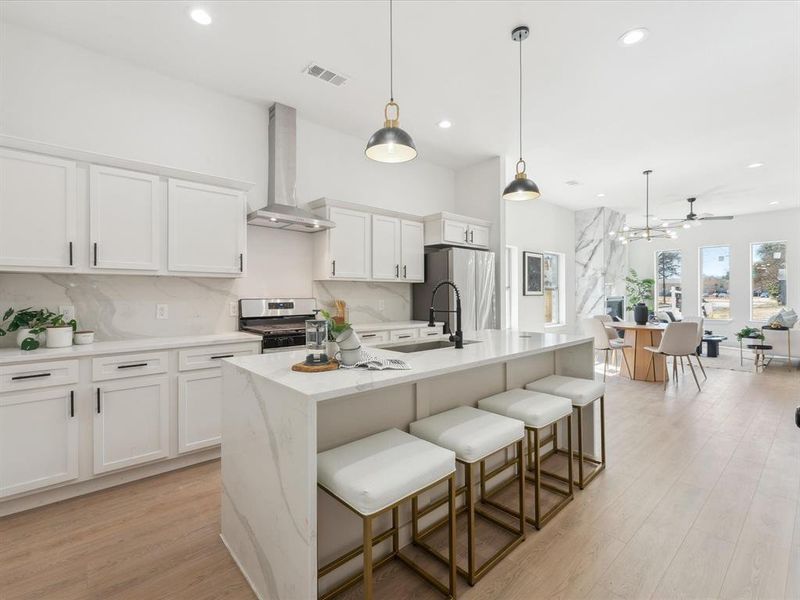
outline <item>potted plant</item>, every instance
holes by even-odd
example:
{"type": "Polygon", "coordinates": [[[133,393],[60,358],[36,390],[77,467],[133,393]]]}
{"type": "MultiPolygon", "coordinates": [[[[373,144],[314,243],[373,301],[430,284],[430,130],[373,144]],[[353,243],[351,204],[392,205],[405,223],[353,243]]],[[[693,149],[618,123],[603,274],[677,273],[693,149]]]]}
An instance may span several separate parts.
{"type": "Polygon", "coordinates": [[[345,321],[336,319],[326,310],[320,311],[322,316],[328,323],[328,356],[333,358],[338,350],[337,338],[344,332],[349,329],[351,329],[351,324],[345,321]]]}
{"type": "Polygon", "coordinates": [[[54,313],[44,308],[43,312],[46,323],[45,328],[47,348],[57,348],[68,347],[72,345],[74,331],[77,329],[77,323],[75,319],[69,321],[65,321],[62,314],[54,313]]]}
{"type": "Polygon", "coordinates": [[[646,324],[648,320],[650,310],[648,301],[652,299],[655,280],[648,278],[640,279],[635,269],[630,268],[628,276],[625,279],[626,292],[627,296],[627,310],[634,310],[634,319],[637,324],[642,325],[646,324]]]}
{"type": "Polygon", "coordinates": [[[35,310],[30,307],[22,309],[16,310],[12,308],[7,309],[0,322],[4,327],[0,327],[0,336],[5,336],[7,333],[16,332],[16,338],[17,344],[22,350],[29,351],[39,348],[40,344],[40,335],[45,332],[45,328],[48,323],[47,311],[41,310],[35,310]]]}
{"type": "Polygon", "coordinates": [[[749,327],[744,327],[739,331],[735,334],[738,342],[740,342],[744,339],[758,339],[764,341],[765,337],[762,331],[758,329],[749,327]]]}

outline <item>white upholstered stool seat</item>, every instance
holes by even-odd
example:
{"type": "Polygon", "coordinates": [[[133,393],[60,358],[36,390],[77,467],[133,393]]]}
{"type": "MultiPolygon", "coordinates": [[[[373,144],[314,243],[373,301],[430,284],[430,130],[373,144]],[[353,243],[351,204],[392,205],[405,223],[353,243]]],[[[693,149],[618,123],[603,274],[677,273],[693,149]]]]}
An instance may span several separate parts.
{"type": "Polygon", "coordinates": [[[522,420],[526,426],[538,429],[545,427],[571,414],[573,405],[569,399],[551,394],[521,389],[512,389],[478,401],[479,409],[522,420]]]}
{"type": "Polygon", "coordinates": [[[317,454],[318,486],[339,502],[359,515],[362,521],[362,544],[318,568],[317,576],[320,580],[362,555],[363,568],[318,597],[321,600],[329,600],[363,580],[365,600],[373,600],[373,571],[395,558],[410,566],[415,573],[430,583],[451,600],[456,597],[456,498],[455,453],[397,429],[390,429],[317,454]],[[446,482],[448,491],[443,503],[447,505],[447,516],[443,519],[448,528],[448,555],[441,558],[448,568],[448,584],[444,584],[433,574],[400,551],[400,504],[410,499],[416,507],[419,495],[446,482]],[[391,513],[391,527],[376,536],[373,530],[374,523],[385,513],[391,513]],[[375,562],[373,546],[391,539],[391,551],[375,562]]]}
{"type": "MultiPolygon", "coordinates": [[[[569,398],[551,394],[523,389],[511,389],[478,401],[479,409],[521,420],[525,423],[527,442],[528,471],[533,471],[534,477],[526,473],[526,480],[534,484],[534,516],[524,518],[539,530],[573,499],[573,472],[572,461],[567,461],[568,477],[562,478],[566,488],[541,481],[543,475],[554,476],[540,468],[542,461],[555,452],[553,450],[542,456],[541,447],[551,443],[555,449],[558,445],[557,430],[559,421],[566,419],[567,431],[571,430],[573,405],[569,398]],[[563,496],[561,500],[543,513],[541,509],[542,504],[540,497],[542,488],[563,496]],[[540,440],[541,430],[552,429],[551,438],[544,440],[540,440]]],[[[520,513],[491,498],[494,493],[488,492],[483,500],[492,506],[516,516],[520,513]]],[[[567,435],[568,456],[572,456],[572,437],[567,435]]]]}
{"type": "MultiPolygon", "coordinates": [[[[458,572],[465,577],[470,585],[474,585],[520,543],[525,539],[524,488],[524,464],[523,441],[526,426],[523,421],[467,406],[460,406],[411,423],[410,432],[414,435],[455,452],[457,462],[463,466],[464,484],[455,493],[466,496],[461,510],[466,511],[467,546],[468,550],[466,564],[458,567],[458,572]],[[518,525],[511,525],[479,509],[473,482],[473,469],[476,462],[480,463],[480,479],[481,503],[484,495],[486,480],[502,473],[511,468],[515,469],[515,474],[497,487],[504,487],[516,483],[518,504],[517,519],[518,525]],[[481,518],[513,535],[504,545],[479,564],[477,560],[476,517],[481,518]],[[503,462],[487,475],[485,461],[493,455],[515,446],[514,459],[502,458],[503,462]]],[[[439,520],[420,530],[420,519],[433,512],[443,502],[444,498],[431,501],[421,510],[416,501],[412,501],[412,539],[415,545],[429,552],[434,557],[444,561],[444,557],[426,538],[444,524],[444,520],[439,520]]]]}
{"type": "Polygon", "coordinates": [[[605,387],[604,383],[592,380],[558,375],[551,375],[525,385],[524,389],[569,398],[573,406],[585,406],[603,396],[605,392],[605,387]]]}
{"type": "Polygon", "coordinates": [[[474,463],[506,447],[523,438],[524,434],[524,423],[519,420],[467,406],[462,406],[410,423],[410,434],[454,451],[458,460],[468,463],[474,463]]]}
{"type": "Polygon", "coordinates": [[[402,499],[446,477],[455,471],[455,453],[397,429],[390,429],[318,454],[318,483],[360,514],[371,515],[380,511],[402,499]]]}

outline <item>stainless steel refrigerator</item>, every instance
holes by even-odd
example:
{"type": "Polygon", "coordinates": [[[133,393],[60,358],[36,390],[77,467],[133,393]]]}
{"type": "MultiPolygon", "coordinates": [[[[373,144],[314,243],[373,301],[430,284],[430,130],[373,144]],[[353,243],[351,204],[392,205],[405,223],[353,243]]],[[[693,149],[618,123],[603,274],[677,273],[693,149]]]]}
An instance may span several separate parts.
{"type": "MultiPolygon", "coordinates": [[[[413,318],[428,321],[432,290],[440,281],[449,280],[456,284],[461,294],[462,308],[462,327],[463,331],[497,328],[496,311],[495,254],[492,252],[453,247],[439,249],[425,254],[425,283],[413,284],[413,318]]],[[[446,310],[455,310],[455,293],[450,286],[444,286],[436,293],[435,308],[446,310]]],[[[449,324],[455,332],[455,314],[450,314],[449,324]]],[[[436,315],[437,321],[446,321],[447,314],[436,315]]]]}

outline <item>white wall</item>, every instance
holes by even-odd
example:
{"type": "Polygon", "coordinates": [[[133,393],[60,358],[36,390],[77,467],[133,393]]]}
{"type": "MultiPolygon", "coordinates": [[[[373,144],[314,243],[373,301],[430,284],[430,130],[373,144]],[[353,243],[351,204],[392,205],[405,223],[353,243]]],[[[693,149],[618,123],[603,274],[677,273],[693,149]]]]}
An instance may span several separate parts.
{"type": "MultiPolygon", "coordinates": [[[[518,269],[522,269],[522,251],[543,252],[556,252],[564,254],[564,288],[562,292],[565,298],[564,325],[560,327],[548,327],[546,331],[557,332],[572,332],[576,330],[575,325],[575,219],[573,211],[538,199],[538,200],[519,202],[505,202],[505,245],[516,246],[518,269]]],[[[522,296],[521,285],[517,291],[519,322],[519,330],[544,332],[544,296],[522,296]]]]}
{"type": "MultiPolygon", "coordinates": [[[[750,242],[787,241],[787,275],[788,281],[787,304],[800,310],[800,209],[794,208],[789,210],[741,215],[730,221],[706,221],[702,226],[686,230],[680,229],[677,239],[668,241],[638,242],[629,245],[629,266],[635,269],[640,277],[653,277],[655,266],[655,251],[665,249],[678,249],[682,254],[683,314],[693,316],[699,315],[699,248],[703,246],[726,245],[731,246],[730,271],[731,320],[727,322],[718,321],[706,322],[705,328],[728,337],[727,344],[739,346],[733,334],[745,326],[759,326],[764,323],[750,322],[750,242]]],[[[800,354],[800,328],[792,338],[795,355],[800,354]]],[[[780,334],[769,341],[779,349],[783,349],[785,334],[780,334]]]]}
{"type": "MultiPolygon", "coordinates": [[[[268,106],[249,102],[147,70],[17,26],[0,22],[0,133],[253,182],[255,186],[247,198],[251,209],[266,204],[268,106]]],[[[132,277],[121,280],[119,276],[53,276],[0,274],[0,305],[29,302],[55,308],[57,303],[78,302],[79,318],[111,336],[167,335],[235,329],[235,320],[228,315],[228,301],[245,296],[282,295],[309,296],[315,292],[311,279],[312,235],[248,227],[248,276],[240,280],[222,280],[132,277]],[[154,321],[155,302],[170,302],[184,308],[170,311],[170,321],[154,321]],[[95,301],[107,304],[100,318],[95,301]],[[215,290],[203,296],[202,289],[215,290]]],[[[365,159],[363,152],[365,141],[298,118],[298,197],[301,203],[323,196],[424,215],[453,208],[455,183],[454,171],[418,159],[407,165],[384,165],[365,159]]],[[[383,295],[411,297],[409,284],[395,284],[399,290],[368,289],[362,284],[352,284],[355,298],[363,305],[366,297],[376,304],[383,295]]],[[[389,321],[410,316],[410,303],[387,302],[395,311],[380,315],[389,321]]],[[[336,291],[347,300],[347,289],[336,291]]]]}

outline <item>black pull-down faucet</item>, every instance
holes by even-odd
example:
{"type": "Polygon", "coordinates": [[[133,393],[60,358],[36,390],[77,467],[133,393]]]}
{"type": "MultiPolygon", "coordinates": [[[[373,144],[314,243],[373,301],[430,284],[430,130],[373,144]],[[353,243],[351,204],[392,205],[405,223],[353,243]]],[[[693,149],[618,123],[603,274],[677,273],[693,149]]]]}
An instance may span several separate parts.
{"type": "MultiPolygon", "coordinates": [[[[456,313],[456,329],[455,333],[450,332],[450,341],[455,343],[455,349],[463,349],[463,336],[461,328],[461,316],[462,314],[460,292],[456,285],[450,281],[442,281],[435,286],[432,293],[428,327],[435,327],[435,313],[456,313]],[[445,285],[449,285],[455,290],[456,298],[456,311],[435,309],[434,304],[435,296],[438,289],[445,285]]],[[[448,333],[449,329],[448,321],[445,321],[443,328],[443,334],[448,333]]]]}

